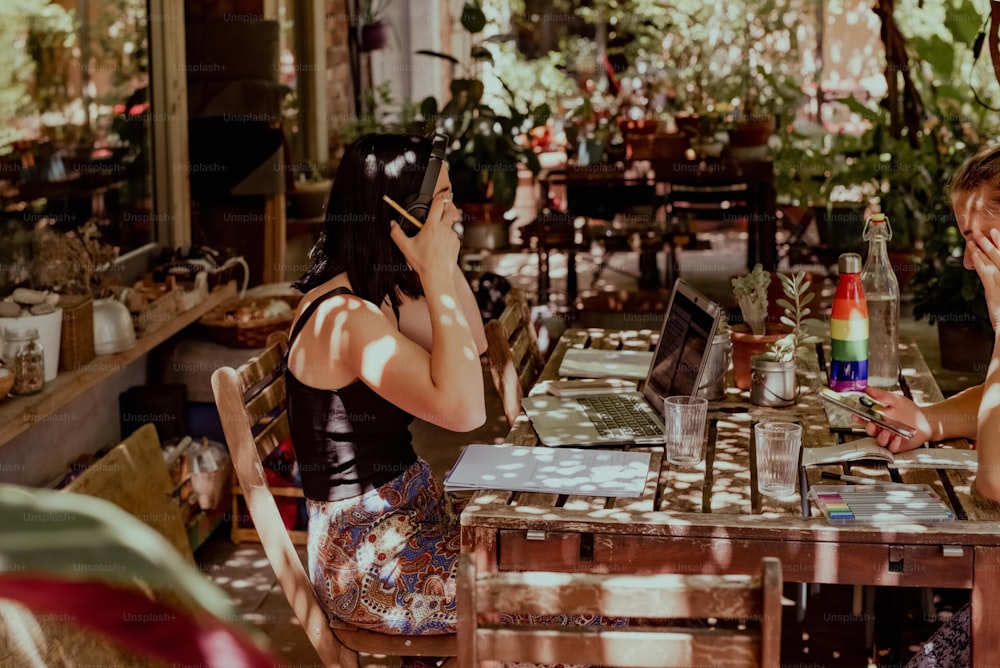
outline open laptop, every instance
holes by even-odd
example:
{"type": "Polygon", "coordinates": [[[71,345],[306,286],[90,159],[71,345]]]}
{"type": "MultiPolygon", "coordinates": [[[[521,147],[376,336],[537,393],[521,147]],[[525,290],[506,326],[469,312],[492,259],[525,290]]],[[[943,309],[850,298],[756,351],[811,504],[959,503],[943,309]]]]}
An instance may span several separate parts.
{"type": "Polygon", "coordinates": [[[676,395],[695,395],[701,386],[710,347],[721,313],[720,307],[679,278],[675,283],[655,351],[640,392],[598,394],[566,398],[544,395],[525,397],[522,404],[542,444],[552,446],[579,446],[630,443],[662,443],[664,434],[662,417],[664,398],[676,395]]]}

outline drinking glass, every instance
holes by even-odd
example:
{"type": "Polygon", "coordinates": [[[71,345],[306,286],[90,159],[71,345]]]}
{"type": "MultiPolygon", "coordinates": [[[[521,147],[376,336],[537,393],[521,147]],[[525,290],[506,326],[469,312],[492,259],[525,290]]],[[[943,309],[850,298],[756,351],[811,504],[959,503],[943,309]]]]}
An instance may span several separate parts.
{"type": "Polygon", "coordinates": [[[802,430],[800,425],[788,422],[763,422],[755,425],[756,454],[756,462],[758,489],[761,494],[770,497],[785,497],[794,494],[801,445],[802,430]]]}
{"type": "Polygon", "coordinates": [[[701,461],[708,404],[707,398],[693,396],[670,396],[664,401],[664,420],[665,430],[664,435],[666,454],[669,463],[681,466],[692,466],[701,461]]]}

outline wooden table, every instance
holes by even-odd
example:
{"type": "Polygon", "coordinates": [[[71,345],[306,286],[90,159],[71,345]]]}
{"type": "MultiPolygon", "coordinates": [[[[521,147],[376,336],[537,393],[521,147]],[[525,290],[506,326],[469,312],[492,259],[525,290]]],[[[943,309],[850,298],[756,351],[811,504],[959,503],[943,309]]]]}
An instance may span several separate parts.
{"type": "MultiPolygon", "coordinates": [[[[800,500],[776,500],[758,495],[749,446],[753,422],[764,420],[801,421],[804,448],[836,444],[815,389],[827,379],[816,364],[799,375],[804,392],[795,406],[781,410],[750,405],[745,394],[731,390],[727,400],[710,404],[705,460],[694,468],[676,468],[665,461],[662,448],[650,448],[653,460],[644,495],[630,499],[482,491],[476,493],[462,514],[462,550],[475,555],[479,570],[537,570],[648,573],[755,573],[763,556],[780,557],[786,581],[823,583],[957,588],[972,589],[974,665],[1000,665],[1000,634],[987,632],[1000,615],[1000,504],[973,499],[970,491],[971,473],[958,471],[905,471],[896,481],[930,484],[957,514],[958,521],[928,526],[896,524],[883,527],[829,525],[814,506],[806,517],[800,500]]],[[[568,347],[649,349],[657,333],[650,331],[628,331],[568,329],[560,339],[539,381],[556,378],[559,364],[568,347]]],[[[904,341],[901,362],[904,389],[920,404],[943,398],[915,344],[904,341]]],[[[538,442],[529,421],[522,414],[506,441],[530,447],[538,442]]],[[[850,466],[853,474],[890,480],[889,470],[867,463],[850,466]]],[[[808,468],[809,485],[819,483],[821,470],[844,473],[842,465],[808,468]]],[[[965,441],[951,441],[943,447],[969,447],[965,441]]]]}

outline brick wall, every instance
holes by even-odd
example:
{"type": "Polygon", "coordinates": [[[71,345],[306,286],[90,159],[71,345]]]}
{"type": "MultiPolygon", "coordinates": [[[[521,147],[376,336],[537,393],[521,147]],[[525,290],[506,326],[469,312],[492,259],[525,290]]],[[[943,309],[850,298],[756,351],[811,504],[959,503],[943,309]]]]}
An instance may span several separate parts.
{"type": "MultiPolygon", "coordinates": [[[[342,119],[354,117],[355,109],[355,93],[353,88],[348,41],[348,33],[350,26],[348,6],[350,0],[326,0],[325,31],[326,43],[327,107],[326,111],[328,119],[342,119]]],[[[339,153],[336,136],[336,126],[339,121],[333,121],[329,128],[331,158],[339,153]]]]}

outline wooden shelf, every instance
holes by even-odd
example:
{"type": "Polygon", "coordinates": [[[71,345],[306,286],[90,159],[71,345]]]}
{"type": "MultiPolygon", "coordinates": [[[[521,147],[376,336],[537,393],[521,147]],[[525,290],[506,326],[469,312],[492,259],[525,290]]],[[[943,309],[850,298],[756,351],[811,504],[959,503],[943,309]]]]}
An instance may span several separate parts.
{"type": "Polygon", "coordinates": [[[194,323],[210,310],[236,294],[236,282],[232,281],[211,292],[205,301],[138,339],[135,346],[129,350],[114,354],[97,356],[90,362],[76,370],[59,373],[55,380],[45,384],[43,391],[39,394],[20,397],[11,396],[0,402],[0,448],[35,425],[46,421],[46,418],[104,380],[114,375],[188,326],[194,323]]]}

